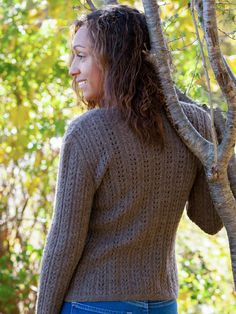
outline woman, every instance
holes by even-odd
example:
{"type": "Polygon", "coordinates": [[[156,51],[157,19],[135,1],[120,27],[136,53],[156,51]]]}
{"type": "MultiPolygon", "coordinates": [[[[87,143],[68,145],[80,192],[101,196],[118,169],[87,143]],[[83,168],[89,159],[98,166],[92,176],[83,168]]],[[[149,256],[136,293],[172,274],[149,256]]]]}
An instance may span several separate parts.
{"type": "MultiPolygon", "coordinates": [[[[189,217],[207,233],[214,234],[222,228],[222,223],[212,205],[201,164],[181,141],[167,120],[163,107],[165,102],[157,75],[149,57],[150,44],[146,22],[143,14],[126,6],[117,5],[93,12],[75,25],[72,46],[72,58],[70,68],[75,90],[79,89],[89,109],[86,113],[74,119],[69,126],[64,136],[61,151],[54,212],[52,223],[44,251],[37,305],[37,314],[76,313],[168,313],[173,314],[177,313],[178,284],[175,257],[175,240],[177,228],[186,202],[189,217]]],[[[187,104],[182,106],[190,120],[203,136],[209,138],[209,119],[206,113],[196,106],[187,104]]]]}

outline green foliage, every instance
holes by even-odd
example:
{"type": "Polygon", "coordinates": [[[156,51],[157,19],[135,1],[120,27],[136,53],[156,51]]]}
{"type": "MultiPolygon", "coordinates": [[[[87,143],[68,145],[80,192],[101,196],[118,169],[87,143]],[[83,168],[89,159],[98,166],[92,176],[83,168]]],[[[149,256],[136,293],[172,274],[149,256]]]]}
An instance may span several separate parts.
{"type": "Polygon", "coordinates": [[[10,246],[10,251],[6,252],[5,255],[0,258],[0,269],[1,267],[0,276],[1,285],[0,288],[0,312],[6,314],[15,313],[19,313],[19,308],[18,306],[23,300],[24,304],[24,308],[33,311],[35,299],[36,289],[33,289],[37,284],[38,277],[34,267],[35,263],[35,259],[38,260],[41,258],[42,250],[40,249],[35,249],[32,245],[22,244],[18,247],[22,250],[16,253],[12,249],[10,246]]]}
{"type": "MultiPolygon", "coordinates": [[[[58,155],[61,138],[70,119],[80,113],[82,109],[75,106],[70,86],[71,82],[68,73],[67,63],[69,51],[68,39],[70,23],[85,10],[85,4],[78,1],[48,0],[0,0],[0,34],[1,42],[0,65],[0,127],[1,144],[0,149],[0,244],[0,314],[34,313],[38,277],[43,247],[52,212],[58,163],[58,155]],[[72,6],[79,6],[80,10],[73,10],[72,6]]],[[[208,238],[197,230],[193,232],[189,221],[183,220],[179,233],[177,250],[180,282],[180,296],[179,301],[180,313],[231,313],[235,311],[231,289],[231,274],[229,262],[226,258],[229,253],[224,247],[226,243],[225,235],[221,234],[216,237],[208,238]],[[209,306],[204,312],[204,306],[209,306]]],[[[199,52],[196,42],[187,1],[174,0],[162,7],[163,25],[173,57],[173,75],[177,84],[200,101],[207,102],[206,91],[200,59],[197,64],[199,52]]],[[[223,14],[219,25],[222,31],[231,33],[234,16],[227,5],[218,5],[218,10],[223,14]]],[[[232,68],[236,70],[236,57],[234,53],[232,40],[221,31],[224,53],[232,68]]],[[[222,101],[211,73],[214,95],[214,99],[222,101]]],[[[121,1],[121,3],[134,5],[142,10],[141,2],[121,1]]],[[[95,5],[100,6],[102,0],[95,0],[95,5]]]]}
{"type": "Polygon", "coordinates": [[[234,294],[228,244],[225,229],[214,236],[210,236],[203,233],[197,226],[190,222],[185,214],[179,228],[177,240],[177,259],[179,271],[180,292],[178,302],[180,314],[230,314],[236,311],[235,295],[234,294]]]}
{"type": "Polygon", "coordinates": [[[51,1],[15,1],[5,0],[0,7],[1,24],[0,29],[1,43],[0,66],[1,75],[0,82],[0,98],[1,102],[0,121],[0,136],[1,140],[0,155],[1,172],[0,185],[1,204],[0,209],[1,220],[0,233],[0,240],[5,244],[0,247],[0,276],[1,280],[0,301],[0,313],[33,313],[35,301],[40,259],[51,214],[54,194],[60,141],[70,117],[80,112],[73,102],[67,65],[68,53],[69,26],[76,16],[71,3],[65,6],[65,2],[51,1]]]}

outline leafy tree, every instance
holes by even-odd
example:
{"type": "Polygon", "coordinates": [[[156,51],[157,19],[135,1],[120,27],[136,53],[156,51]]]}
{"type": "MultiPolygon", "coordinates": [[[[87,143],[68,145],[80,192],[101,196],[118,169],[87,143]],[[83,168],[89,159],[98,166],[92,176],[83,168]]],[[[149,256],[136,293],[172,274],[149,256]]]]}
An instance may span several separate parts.
{"type": "MultiPolygon", "coordinates": [[[[2,21],[0,28],[1,44],[0,64],[1,80],[0,96],[1,100],[1,112],[0,116],[1,130],[0,166],[1,172],[1,202],[0,213],[1,217],[0,236],[2,245],[0,247],[0,263],[1,267],[0,276],[1,285],[0,290],[0,313],[33,312],[36,293],[39,263],[52,209],[52,204],[55,186],[57,159],[61,137],[64,133],[69,117],[79,113],[79,109],[73,106],[72,95],[67,67],[68,42],[69,25],[75,14],[71,7],[67,9],[69,14],[65,20],[66,9],[54,2],[40,1],[15,1],[5,0],[1,5],[0,13],[2,21]]],[[[67,8],[64,1],[63,6],[67,8]]]]}

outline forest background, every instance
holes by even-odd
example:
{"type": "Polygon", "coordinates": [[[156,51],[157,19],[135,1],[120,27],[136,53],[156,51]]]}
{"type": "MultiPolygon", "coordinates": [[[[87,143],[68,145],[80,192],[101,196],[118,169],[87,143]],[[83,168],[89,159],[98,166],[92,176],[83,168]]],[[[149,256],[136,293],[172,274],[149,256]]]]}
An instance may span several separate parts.
{"type": "MultiPolygon", "coordinates": [[[[77,16],[85,12],[88,7],[84,2],[60,0],[0,0],[0,37],[1,41],[0,58],[0,192],[0,314],[34,313],[40,262],[45,239],[50,223],[53,208],[58,162],[61,140],[68,124],[73,118],[86,110],[83,105],[76,106],[71,86],[71,79],[68,74],[69,44],[69,27],[77,16]]],[[[224,229],[214,236],[207,236],[184,215],[178,230],[176,251],[179,273],[180,292],[178,301],[180,314],[227,314],[236,313],[236,297],[233,291],[233,286],[227,237],[224,229]]],[[[208,97],[200,53],[200,49],[197,42],[188,0],[168,0],[161,3],[163,27],[173,59],[172,74],[176,84],[188,95],[202,104],[207,102],[208,97]]],[[[216,6],[220,40],[223,53],[232,70],[236,73],[236,4],[232,1],[219,1],[216,6]]],[[[212,73],[209,69],[214,105],[219,105],[223,112],[226,106],[212,73]]],[[[133,6],[143,11],[141,1],[118,1],[133,6]]],[[[97,0],[95,6],[100,7],[103,1],[97,0]]]]}

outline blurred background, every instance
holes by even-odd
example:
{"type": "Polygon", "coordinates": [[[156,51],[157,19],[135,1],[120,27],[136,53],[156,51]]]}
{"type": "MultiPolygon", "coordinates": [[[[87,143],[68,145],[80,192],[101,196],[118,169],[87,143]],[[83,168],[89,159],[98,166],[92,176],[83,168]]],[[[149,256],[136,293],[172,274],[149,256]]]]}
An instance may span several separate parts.
{"type": "MultiPolygon", "coordinates": [[[[89,8],[86,2],[58,0],[0,0],[0,135],[0,310],[0,314],[34,313],[41,256],[53,209],[55,188],[61,139],[70,120],[86,110],[82,104],[76,106],[67,67],[70,50],[69,37],[69,27],[75,19],[89,8]]],[[[225,229],[214,236],[207,236],[187,218],[184,213],[178,232],[176,251],[179,273],[180,292],[179,297],[179,313],[210,314],[229,314],[236,313],[236,297],[233,292],[233,286],[228,245],[225,229]]],[[[161,2],[163,28],[173,57],[172,74],[177,85],[188,95],[201,103],[207,103],[207,92],[200,52],[195,33],[187,0],[169,0],[161,2]]],[[[236,4],[231,1],[217,2],[217,17],[222,50],[234,73],[236,73],[236,17],[236,4]]],[[[214,105],[225,111],[226,106],[211,71],[209,69],[214,105]]],[[[144,11],[141,1],[119,1],[144,11]]],[[[95,7],[100,7],[103,1],[94,1],[95,7]]]]}

